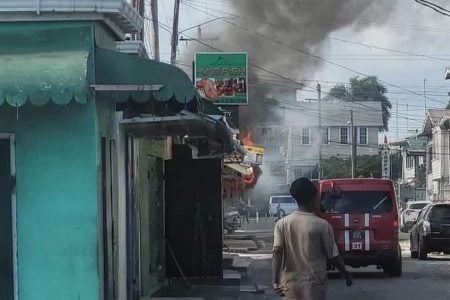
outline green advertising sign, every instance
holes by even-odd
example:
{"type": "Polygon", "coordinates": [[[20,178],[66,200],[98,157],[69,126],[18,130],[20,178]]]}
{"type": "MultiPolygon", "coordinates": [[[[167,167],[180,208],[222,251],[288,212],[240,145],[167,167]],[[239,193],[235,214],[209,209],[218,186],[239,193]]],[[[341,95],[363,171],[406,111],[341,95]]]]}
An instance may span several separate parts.
{"type": "Polygon", "coordinates": [[[195,62],[195,85],[201,96],[217,105],[244,105],[248,104],[248,96],[247,81],[248,77],[247,68],[248,64],[247,53],[232,53],[212,52],[206,53],[196,53],[195,62]]]}

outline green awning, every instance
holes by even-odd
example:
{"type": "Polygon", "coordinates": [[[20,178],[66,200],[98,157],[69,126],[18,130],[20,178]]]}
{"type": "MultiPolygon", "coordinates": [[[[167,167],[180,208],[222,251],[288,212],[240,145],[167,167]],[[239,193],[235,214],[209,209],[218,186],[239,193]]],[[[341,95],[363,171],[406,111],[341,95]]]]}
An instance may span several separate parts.
{"type": "Polygon", "coordinates": [[[152,60],[137,57],[110,50],[99,48],[95,48],[95,85],[115,87],[119,89],[122,87],[127,87],[131,90],[126,91],[114,90],[106,90],[96,92],[96,97],[102,99],[108,99],[120,102],[131,100],[138,102],[147,102],[155,100],[161,102],[175,101],[182,104],[187,103],[197,98],[197,94],[192,82],[188,76],[180,69],[171,65],[152,60]],[[153,85],[155,89],[147,88],[145,88],[153,85]]]}
{"type": "Polygon", "coordinates": [[[43,105],[50,101],[60,104],[66,104],[73,100],[83,103],[87,101],[88,95],[87,77],[89,65],[89,54],[93,45],[90,27],[77,27],[53,29],[37,26],[26,30],[16,25],[0,27],[0,82],[0,106],[5,102],[13,106],[22,106],[28,101],[36,105],[43,105]]]}
{"type": "Polygon", "coordinates": [[[51,101],[57,104],[64,105],[72,101],[84,103],[91,99],[96,99],[120,102],[132,101],[142,103],[155,101],[167,105],[174,103],[178,110],[188,103],[199,98],[189,77],[180,69],[170,65],[151,60],[100,48],[95,48],[93,30],[92,26],[73,25],[58,27],[40,23],[33,26],[29,24],[0,24],[0,94],[0,106],[4,103],[19,107],[29,102],[35,105],[43,105],[51,101]]]}

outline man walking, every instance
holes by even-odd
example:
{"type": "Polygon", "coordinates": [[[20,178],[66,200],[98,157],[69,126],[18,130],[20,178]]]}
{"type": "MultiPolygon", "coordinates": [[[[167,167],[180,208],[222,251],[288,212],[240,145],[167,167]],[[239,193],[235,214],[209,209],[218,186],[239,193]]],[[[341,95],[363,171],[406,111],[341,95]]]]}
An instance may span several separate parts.
{"type": "Polygon", "coordinates": [[[288,299],[311,300],[326,300],[327,279],[326,268],[328,263],[333,264],[345,279],[347,286],[353,285],[353,279],[346,269],[342,258],[339,254],[335,241],[332,227],[328,222],[318,217],[314,213],[315,207],[314,200],[317,195],[317,189],[309,179],[305,178],[296,179],[291,185],[290,193],[297,202],[299,209],[294,213],[278,221],[275,226],[274,237],[273,262],[273,285],[276,292],[288,299]]]}

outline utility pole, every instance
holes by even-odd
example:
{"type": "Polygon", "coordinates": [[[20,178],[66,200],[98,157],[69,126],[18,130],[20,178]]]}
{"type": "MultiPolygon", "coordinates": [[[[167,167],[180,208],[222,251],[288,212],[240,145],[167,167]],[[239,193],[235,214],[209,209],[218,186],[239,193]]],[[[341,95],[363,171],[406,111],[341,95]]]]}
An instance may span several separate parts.
{"type": "Polygon", "coordinates": [[[409,132],[409,107],[407,102],[406,105],[407,115],[408,117],[406,118],[407,126],[407,132],[409,132]]]}
{"type": "Polygon", "coordinates": [[[396,115],[397,113],[396,120],[396,139],[399,140],[399,117],[398,104],[398,100],[396,100],[396,115]]]}
{"type": "Polygon", "coordinates": [[[324,141],[322,141],[323,136],[322,129],[322,112],[321,93],[321,86],[318,82],[317,86],[318,98],[319,118],[319,137],[320,135],[319,142],[319,153],[318,172],[318,179],[321,180],[322,178],[322,145],[324,141]]]}
{"type": "Polygon", "coordinates": [[[424,79],[424,99],[425,111],[425,115],[427,111],[427,103],[426,88],[426,79],[424,79]]]}
{"type": "Polygon", "coordinates": [[[174,8],[173,27],[171,41],[171,64],[174,65],[176,64],[177,49],[178,41],[178,34],[179,14],[180,0],[175,0],[174,8]]]}
{"type": "Polygon", "coordinates": [[[151,0],[151,13],[152,17],[153,35],[153,39],[154,55],[154,59],[158,61],[160,60],[159,37],[159,27],[158,6],[158,0],[151,0]]]}
{"type": "Polygon", "coordinates": [[[353,179],[355,177],[356,159],[356,141],[355,137],[356,137],[354,125],[353,110],[350,111],[351,117],[350,121],[351,133],[351,175],[353,179]]]}

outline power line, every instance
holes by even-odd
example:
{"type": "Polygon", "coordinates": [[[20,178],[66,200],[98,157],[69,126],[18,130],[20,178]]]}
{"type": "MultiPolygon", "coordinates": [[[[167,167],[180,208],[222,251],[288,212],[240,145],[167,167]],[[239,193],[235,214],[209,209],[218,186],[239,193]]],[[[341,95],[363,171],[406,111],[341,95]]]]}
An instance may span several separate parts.
{"type": "MultiPolygon", "coordinates": [[[[446,59],[428,55],[424,54],[419,54],[411,52],[394,49],[379,46],[358,42],[352,41],[345,39],[328,35],[324,36],[329,39],[361,46],[390,52],[397,53],[426,58],[445,61],[450,61],[450,59],[446,59]]],[[[215,10],[216,12],[228,14],[232,16],[248,20],[252,22],[255,22],[266,25],[269,25],[279,30],[285,30],[284,28],[280,28],[279,25],[269,22],[266,20],[262,21],[239,15],[232,13],[226,12],[219,10],[215,10]]],[[[196,8],[184,3],[186,7],[187,6],[200,12],[206,13],[203,10],[196,8]]],[[[230,21],[224,21],[224,22],[232,25],[239,26],[239,25],[230,21]]],[[[324,33],[328,33],[327,32],[316,29],[313,31],[319,31],[324,33]]],[[[195,5],[201,7],[203,7],[195,3],[191,3],[191,5],[195,5]]]]}
{"type": "Polygon", "coordinates": [[[430,8],[436,12],[445,16],[450,17],[450,11],[432,2],[424,0],[413,0],[418,3],[429,8],[430,8]]]}
{"type": "MultiPolygon", "coordinates": [[[[311,53],[308,51],[291,45],[282,41],[266,35],[260,33],[252,29],[243,27],[239,25],[224,19],[221,20],[224,22],[230,24],[246,32],[251,33],[255,35],[271,41],[276,43],[282,45],[287,48],[307,55],[311,57],[335,66],[339,67],[343,69],[362,76],[369,77],[369,75],[346,66],[339,63],[334,62],[321,56],[311,53]]],[[[402,87],[398,85],[379,79],[380,82],[385,84],[405,91],[415,95],[422,96],[421,94],[402,87]]],[[[265,71],[271,74],[277,74],[264,68],[258,66],[257,68],[265,71]]],[[[424,98],[439,102],[441,101],[433,99],[426,96],[424,98]]],[[[189,5],[185,3],[183,4],[189,6],[189,5]]],[[[196,9],[195,6],[191,8],[196,9]]],[[[286,79],[288,77],[282,76],[286,79]]]]}
{"type": "MultiPolygon", "coordinates": [[[[419,26],[415,25],[403,24],[383,22],[363,20],[361,20],[350,18],[342,18],[348,20],[354,23],[360,23],[365,25],[370,24],[376,25],[382,27],[392,28],[397,29],[401,29],[417,31],[422,31],[436,33],[450,33],[447,28],[437,27],[419,26]]],[[[219,6],[225,8],[232,9],[233,7],[220,1],[206,1],[211,5],[219,6]]],[[[186,1],[197,6],[201,7],[197,1],[191,0],[186,1]]],[[[279,8],[280,10],[285,11],[290,11],[282,8],[279,8]]]]}
{"type": "MultiPolygon", "coordinates": [[[[251,63],[251,65],[255,68],[259,69],[268,73],[284,79],[290,82],[295,83],[300,85],[304,88],[308,88],[314,90],[315,92],[315,89],[303,83],[297,81],[285,76],[272,71],[258,65],[251,63]]],[[[223,50],[220,49],[216,47],[210,45],[202,41],[189,36],[191,39],[196,41],[204,46],[216,51],[222,52],[223,50]]],[[[353,102],[359,105],[364,106],[368,108],[373,110],[374,108],[363,104],[358,102],[353,102]]],[[[322,92],[329,95],[331,94],[327,92],[326,92],[322,92]]],[[[378,112],[379,111],[383,112],[383,110],[379,108],[378,112]]],[[[358,100],[357,96],[356,98],[355,96],[355,100],[358,100]]],[[[438,102],[440,101],[438,100],[434,100],[438,102]]],[[[364,99],[361,101],[365,101],[364,99]]],[[[415,119],[410,119],[413,120],[415,119]]]]}
{"type": "MultiPolygon", "coordinates": [[[[311,88],[305,84],[292,79],[283,75],[277,73],[255,64],[252,64],[252,66],[277,77],[293,83],[298,84],[302,87],[311,88]]],[[[191,38],[194,40],[207,47],[212,49],[216,51],[223,51],[204,42],[194,38],[191,38]]],[[[159,24],[163,27],[167,27],[169,26],[163,24],[159,24]]],[[[365,106],[370,109],[373,109],[373,107],[365,106]]],[[[409,119],[407,116],[401,116],[404,118],[409,119]]],[[[366,105],[360,104],[362,103],[357,103],[359,105],[364,106],[366,105]]],[[[441,102],[438,100],[434,100],[439,102],[441,102]]],[[[410,119],[414,121],[416,120],[414,119],[410,119]]],[[[329,94],[329,93],[324,92],[324,93],[329,94]]],[[[377,111],[381,111],[383,110],[379,110],[377,111]]]]}

